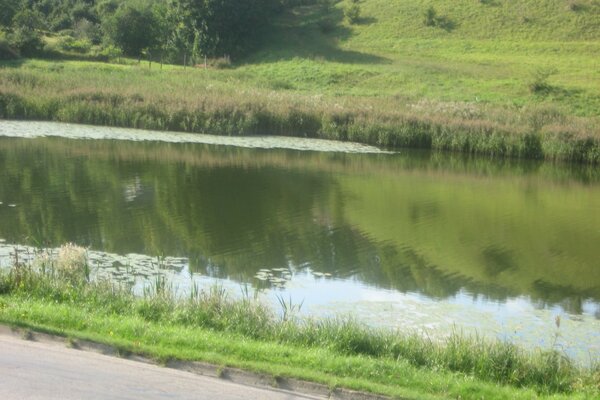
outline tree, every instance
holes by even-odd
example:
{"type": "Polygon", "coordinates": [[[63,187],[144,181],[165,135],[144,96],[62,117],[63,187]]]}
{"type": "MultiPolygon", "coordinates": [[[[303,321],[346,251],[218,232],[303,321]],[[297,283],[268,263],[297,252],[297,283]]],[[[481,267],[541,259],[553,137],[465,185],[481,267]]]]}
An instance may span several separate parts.
{"type": "Polygon", "coordinates": [[[13,19],[18,9],[18,2],[14,0],[0,0],[0,27],[10,27],[13,19]]]}
{"type": "Polygon", "coordinates": [[[23,8],[13,16],[12,32],[8,37],[10,45],[17,50],[23,55],[31,56],[36,55],[43,49],[43,42],[39,30],[44,28],[44,21],[42,15],[38,11],[25,8],[23,8]]]}
{"type": "Polygon", "coordinates": [[[269,21],[271,17],[280,6],[279,1],[275,0],[178,0],[182,10],[189,10],[183,17],[182,23],[194,32],[194,37],[198,50],[203,54],[211,57],[244,53],[258,31],[269,21]]]}
{"type": "Polygon", "coordinates": [[[118,8],[114,15],[106,18],[103,27],[111,41],[117,46],[121,48],[126,55],[135,56],[141,56],[143,50],[151,48],[155,46],[157,42],[157,28],[158,22],[150,7],[146,6],[140,6],[136,7],[129,4],[124,4],[118,8]]]}

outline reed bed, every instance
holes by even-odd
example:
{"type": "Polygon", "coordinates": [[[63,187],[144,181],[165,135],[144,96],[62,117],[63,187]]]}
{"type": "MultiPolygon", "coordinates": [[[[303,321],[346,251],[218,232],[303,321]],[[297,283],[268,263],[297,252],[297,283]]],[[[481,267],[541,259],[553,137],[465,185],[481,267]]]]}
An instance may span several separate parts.
{"type": "Polygon", "coordinates": [[[517,109],[472,103],[421,101],[415,103],[398,97],[325,96],[248,86],[219,71],[206,72],[210,77],[205,76],[203,71],[151,71],[129,66],[72,66],[59,63],[42,69],[0,68],[0,118],[42,120],[135,128],[229,135],[275,135],[308,137],[352,141],[389,148],[419,148],[500,157],[557,160],[594,164],[600,163],[600,123],[597,118],[571,116],[552,106],[531,106],[517,109]]]}

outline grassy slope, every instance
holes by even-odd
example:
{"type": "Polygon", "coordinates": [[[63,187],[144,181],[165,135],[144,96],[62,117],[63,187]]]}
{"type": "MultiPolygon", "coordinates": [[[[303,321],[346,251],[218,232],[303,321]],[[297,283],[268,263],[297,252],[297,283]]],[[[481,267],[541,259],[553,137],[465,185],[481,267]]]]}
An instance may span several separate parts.
{"type": "Polygon", "coordinates": [[[349,25],[342,13],[351,0],[345,0],[328,9],[320,5],[300,7],[281,16],[265,37],[264,46],[232,69],[204,71],[172,67],[148,70],[147,64],[123,66],[82,62],[46,63],[37,60],[0,65],[0,117],[54,119],[63,121],[228,134],[291,134],[359,141],[386,146],[408,146],[502,155],[597,162],[600,158],[600,71],[598,65],[600,58],[600,5],[597,0],[573,0],[582,6],[575,12],[562,0],[510,2],[463,0],[434,2],[439,16],[444,18],[445,28],[424,26],[423,15],[429,2],[368,0],[360,2],[363,16],[358,24],[349,25]],[[532,94],[529,87],[538,71],[553,71],[544,90],[532,94]],[[329,21],[330,29],[323,33],[323,21],[329,21]]]}
{"type": "Polygon", "coordinates": [[[589,6],[578,11],[571,11],[564,0],[530,0],[517,2],[493,1],[488,4],[473,0],[409,1],[364,0],[360,2],[363,18],[358,25],[350,25],[344,20],[342,9],[351,2],[347,0],[336,6],[328,16],[340,24],[332,33],[322,35],[317,22],[323,18],[323,11],[317,7],[301,9],[281,21],[281,30],[274,35],[268,47],[250,61],[259,63],[243,67],[254,74],[273,76],[299,90],[370,96],[395,95],[412,101],[422,99],[475,102],[480,101],[511,106],[535,103],[550,103],[579,115],[597,115],[600,108],[600,75],[599,67],[600,49],[600,4],[596,1],[579,1],[589,6]],[[537,69],[556,69],[549,82],[556,88],[545,96],[531,95],[528,85],[537,69]],[[424,26],[423,13],[430,4],[434,4],[438,13],[456,26],[450,30],[424,26]]]}

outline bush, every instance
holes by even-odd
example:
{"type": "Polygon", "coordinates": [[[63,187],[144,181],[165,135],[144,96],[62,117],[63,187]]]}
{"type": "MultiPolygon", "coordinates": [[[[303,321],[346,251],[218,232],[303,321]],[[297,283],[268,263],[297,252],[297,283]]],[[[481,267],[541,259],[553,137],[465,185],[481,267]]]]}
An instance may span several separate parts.
{"type": "Polygon", "coordinates": [[[436,26],[437,22],[437,12],[433,6],[431,6],[426,10],[424,18],[424,24],[427,26],[436,26]]]}
{"type": "Polygon", "coordinates": [[[540,68],[533,72],[531,81],[529,84],[529,88],[530,92],[534,94],[548,92],[552,87],[548,82],[548,78],[553,75],[557,73],[557,69],[547,68],[540,68]]]}
{"type": "Polygon", "coordinates": [[[359,22],[360,18],[361,11],[360,6],[356,3],[354,3],[348,7],[344,10],[345,17],[346,17],[350,24],[355,24],[359,22]]]}
{"type": "Polygon", "coordinates": [[[40,33],[29,29],[17,29],[13,33],[8,36],[9,46],[18,51],[20,55],[31,56],[39,55],[43,51],[44,45],[40,33]]]}
{"type": "Polygon", "coordinates": [[[86,39],[76,39],[72,37],[68,36],[64,36],[59,39],[58,47],[64,51],[80,53],[86,53],[90,51],[92,45],[90,41],[86,39]]]}

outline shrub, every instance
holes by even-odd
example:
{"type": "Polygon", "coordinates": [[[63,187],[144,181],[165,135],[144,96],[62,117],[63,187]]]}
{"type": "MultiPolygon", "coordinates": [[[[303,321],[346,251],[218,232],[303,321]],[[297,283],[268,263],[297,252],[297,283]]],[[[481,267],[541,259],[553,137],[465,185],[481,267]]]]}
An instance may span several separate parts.
{"type": "Polygon", "coordinates": [[[38,55],[43,51],[44,44],[40,35],[39,32],[28,29],[21,29],[19,28],[9,35],[8,40],[10,47],[18,51],[21,55],[28,56],[33,56],[38,55]]]}
{"type": "Polygon", "coordinates": [[[90,41],[86,39],[75,39],[69,36],[64,36],[59,39],[58,47],[62,50],[71,52],[82,53],[86,53],[90,51],[91,45],[90,41]]]}
{"type": "Polygon", "coordinates": [[[548,92],[551,88],[551,86],[548,82],[548,78],[553,75],[557,73],[557,70],[552,68],[539,68],[533,72],[531,81],[529,84],[529,88],[530,92],[535,94],[540,93],[548,92]]]}
{"type": "Polygon", "coordinates": [[[354,3],[348,7],[344,10],[345,17],[346,17],[350,24],[357,24],[360,19],[361,10],[359,5],[356,3],[354,3]]]}
{"type": "Polygon", "coordinates": [[[435,26],[437,22],[437,12],[433,6],[431,6],[426,10],[424,18],[424,24],[427,26],[435,26]]]}

